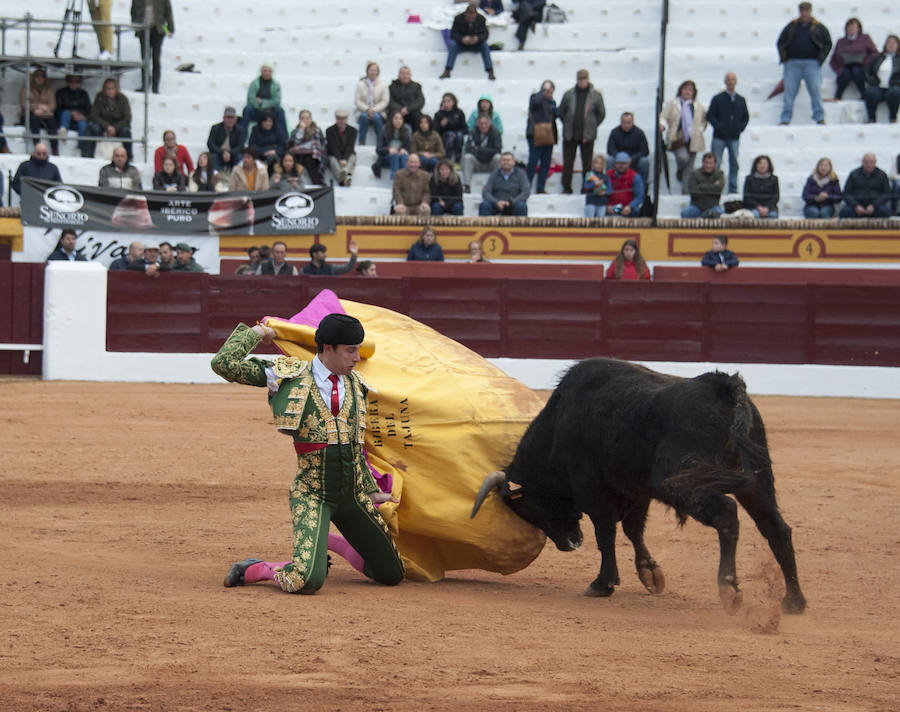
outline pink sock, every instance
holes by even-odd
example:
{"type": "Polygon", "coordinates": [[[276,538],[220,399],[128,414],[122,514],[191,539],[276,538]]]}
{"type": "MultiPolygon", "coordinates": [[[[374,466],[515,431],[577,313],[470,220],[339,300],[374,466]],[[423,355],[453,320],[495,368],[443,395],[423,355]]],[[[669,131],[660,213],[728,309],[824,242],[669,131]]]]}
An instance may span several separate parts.
{"type": "Polygon", "coordinates": [[[343,537],[333,534],[328,534],[328,549],[338,554],[347,560],[353,568],[362,573],[364,572],[364,560],[360,555],[343,537]]]}
{"type": "Polygon", "coordinates": [[[280,563],[260,562],[248,567],[244,575],[244,583],[252,583],[260,581],[274,581],[274,569],[276,566],[284,568],[290,561],[280,563]]]}

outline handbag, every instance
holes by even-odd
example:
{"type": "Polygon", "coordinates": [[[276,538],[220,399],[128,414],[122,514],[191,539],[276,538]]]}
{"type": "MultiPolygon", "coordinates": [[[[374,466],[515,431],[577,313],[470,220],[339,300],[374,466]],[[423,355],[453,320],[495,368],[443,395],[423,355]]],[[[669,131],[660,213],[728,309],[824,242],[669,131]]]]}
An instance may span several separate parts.
{"type": "Polygon", "coordinates": [[[674,151],[681,148],[685,147],[687,144],[682,130],[679,128],[677,133],[676,138],[671,141],[668,147],[669,151],[674,151]]]}
{"type": "Polygon", "coordinates": [[[555,144],[553,133],[553,128],[552,123],[548,121],[549,122],[533,122],[533,144],[538,147],[550,146],[555,144]]]}

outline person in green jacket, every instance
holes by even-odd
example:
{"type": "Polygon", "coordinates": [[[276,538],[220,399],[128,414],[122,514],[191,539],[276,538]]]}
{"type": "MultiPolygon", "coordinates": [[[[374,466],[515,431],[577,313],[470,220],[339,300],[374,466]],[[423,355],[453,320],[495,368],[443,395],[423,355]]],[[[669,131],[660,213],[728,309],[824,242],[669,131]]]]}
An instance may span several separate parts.
{"type": "Polygon", "coordinates": [[[204,268],[193,259],[193,249],[187,243],[181,242],[175,246],[176,252],[176,261],[172,271],[197,272],[205,272],[204,268]]]}
{"type": "Polygon", "coordinates": [[[247,103],[243,109],[241,122],[247,136],[250,135],[251,125],[262,120],[263,114],[267,111],[271,112],[275,119],[275,124],[286,141],[288,135],[285,114],[281,104],[282,100],[280,83],[273,78],[274,68],[274,62],[268,60],[260,67],[260,75],[250,83],[247,93],[247,103]]]}

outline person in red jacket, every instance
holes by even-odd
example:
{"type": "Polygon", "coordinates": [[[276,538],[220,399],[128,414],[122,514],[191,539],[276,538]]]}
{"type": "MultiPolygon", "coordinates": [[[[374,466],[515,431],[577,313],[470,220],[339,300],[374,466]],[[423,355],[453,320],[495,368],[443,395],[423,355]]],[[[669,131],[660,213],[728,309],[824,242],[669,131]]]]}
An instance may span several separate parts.
{"type": "Polygon", "coordinates": [[[636,240],[628,239],[623,244],[615,259],[610,265],[606,273],[606,279],[627,280],[651,280],[650,270],[641,255],[636,240]]]}
{"type": "Polygon", "coordinates": [[[175,133],[170,130],[166,130],[163,135],[163,145],[157,148],[154,155],[154,160],[155,172],[158,173],[162,170],[163,159],[167,154],[174,157],[179,172],[188,177],[194,170],[194,165],[187,148],[181,145],[177,144],[175,133]]]}

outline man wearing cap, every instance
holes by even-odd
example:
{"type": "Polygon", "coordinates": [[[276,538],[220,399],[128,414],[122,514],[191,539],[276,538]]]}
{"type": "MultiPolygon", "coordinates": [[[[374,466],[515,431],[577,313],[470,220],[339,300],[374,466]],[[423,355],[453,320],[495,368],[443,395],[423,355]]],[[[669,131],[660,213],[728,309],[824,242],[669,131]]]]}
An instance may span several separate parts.
{"type": "Polygon", "coordinates": [[[610,181],[610,188],[607,201],[607,216],[638,217],[645,193],[645,188],[641,177],[630,165],[630,155],[625,152],[620,152],[614,156],[614,167],[607,171],[607,175],[610,181]]]}
{"type": "Polygon", "coordinates": [[[572,175],[576,151],[580,148],[583,171],[589,170],[593,160],[593,146],[598,127],[605,118],[605,108],[602,96],[590,82],[588,70],[580,69],[576,75],[576,86],[565,92],[559,107],[559,114],[563,124],[563,162],[562,181],[563,193],[572,194],[572,175]]]}
{"type": "Polygon", "coordinates": [[[159,246],[157,242],[153,240],[149,240],[144,243],[144,248],[143,257],[128,264],[126,270],[144,271],[148,277],[158,277],[160,271],[158,262],[159,256],[159,246]]]}
{"type": "Polygon", "coordinates": [[[309,249],[311,262],[302,268],[302,274],[307,275],[340,275],[349,272],[355,267],[358,254],[358,247],[356,242],[351,240],[348,245],[348,250],[351,255],[350,260],[343,265],[335,266],[327,263],[327,249],[325,245],[318,243],[314,243],[309,249]]]}
{"type": "Polygon", "coordinates": [[[194,249],[185,242],[180,242],[175,246],[176,254],[176,260],[175,265],[172,269],[173,271],[192,272],[204,272],[204,268],[194,260],[193,255],[194,249]]]}
{"type": "Polygon", "coordinates": [[[242,153],[246,140],[246,134],[242,125],[238,122],[235,108],[231,106],[226,106],[223,115],[223,121],[212,126],[209,133],[207,144],[213,169],[219,171],[224,169],[230,170],[241,162],[242,153]]]}
{"type": "Polygon", "coordinates": [[[329,168],[339,185],[347,187],[351,186],[352,175],[356,164],[355,144],[357,136],[357,130],[347,124],[348,118],[348,112],[339,108],[335,113],[335,123],[326,129],[326,154],[329,168]]]}
{"type": "Polygon", "coordinates": [[[332,521],[362,559],[364,574],[384,585],[398,585],[406,572],[387,527],[372,503],[392,499],[380,491],[365,460],[364,440],[368,385],[354,369],[359,360],[365,330],[357,319],[341,313],[324,316],[315,334],[318,354],[310,361],[281,356],[272,361],[247,357],[259,343],[271,340],[276,334],[269,326],[239,324],[211,362],[214,371],[228,381],[267,388],[276,430],[291,437],[298,456],[298,470],[289,494],[293,534],[293,559],[277,565],[251,558],[234,564],[225,576],[225,587],[273,579],[285,592],[313,594],[323,585],[326,576],[329,525],[332,521]]]}

